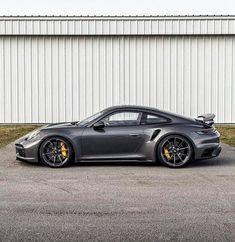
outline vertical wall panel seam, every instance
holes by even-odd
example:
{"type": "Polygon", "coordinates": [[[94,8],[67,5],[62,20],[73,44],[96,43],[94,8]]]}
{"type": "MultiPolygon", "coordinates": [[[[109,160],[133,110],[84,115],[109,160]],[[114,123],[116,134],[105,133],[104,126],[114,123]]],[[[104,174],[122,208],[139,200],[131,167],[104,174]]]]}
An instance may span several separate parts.
{"type": "Polygon", "coordinates": [[[113,52],[114,54],[113,47],[114,49],[113,44],[113,38],[112,35],[110,40],[111,42],[111,105],[113,105],[114,101],[114,89],[113,91],[114,84],[114,80],[113,69],[114,71],[113,65],[113,61],[114,57],[113,52]]]}
{"type": "MultiPolygon", "coordinates": [[[[224,81],[223,85],[224,83],[223,87],[224,85],[223,92],[223,104],[225,107],[225,98],[226,92],[225,94],[226,88],[225,89],[226,85],[226,81],[227,83],[226,78],[226,66],[227,62],[226,59],[227,61],[226,54],[226,50],[227,44],[226,37],[224,37],[224,44],[225,42],[224,47],[224,56],[225,54],[224,59],[224,64],[223,68],[224,67],[223,71],[224,75],[224,81]]],[[[225,108],[223,108],[223,123],[225,119],[225,108]]]]}
{"type": "Polygon", "coordinates": [[[172,108],[171,107],[171,100],[172,92],[171,85],[172,87],[171,83],[172,85],[171,74],[171,60],[172,56],[171,53],[172,55],[171,48],[171,37],[169,37],[169,54],[170,52],[169,59],[169,74],[168,72],[169,78],[169,87],[170,93],[169,98],[168,102],[169,100],[169,105],[168,107],[172,108]]]}
{"type": "Polygon", "coordinates": [[[36,47],[37,45],[36,53],[37,57],[36,60],[37,76],[37,83],[36,83],[38,95],[37,98],[38,99],[37,102],[37,119],[38,121],[36,122],[39,122],[40,118],[39,120],[39,103],[40,99],[39,90],[39,80],[40,82],[39,77],[39,51],[38,38],[36,38],[36,47]]]}
{"type": "Polygon", "coordinates": [[[107,37],[105,37],[105,42],[104,49],[105,53],[104,54],[104,64],[105,62],[104,69],[104,77],[105,75],[104,80],[104,85],[105,101],[105,106],[107,106],[107,70],[108,72],[107,67],[107,61],[108,57],[107,44],[108,40],[107,42],[107,37]]]}
{"type": "Polygon", "coordinates": [[[73,46],[72,37],[70,37],[71,45],[71,51],[70,49],[71,55],[71,81],[70,79],[71,83],[71,108],[72,112],[71,116],[72,118],[72,122],[74,119],[74,111],[73,113],[74,107],[74,94],[73,89],[74,83],[73,64],[73,55],[74,51],[73,46]]]}
{"type": "Polygon", "coordinates": [[[31,78],[30,83],[31,81],[30,88],[30,99],[31,103],[30,108],[30,122],[32,122],[33,116],[33,111],[32,113],[33,105],[33,100],[32,89],[33,91],[32,82],[32,67],[33,69],[32,64],[32,37],[30,37],[30,62],[31,60],[30,65],[30,80],[31,78]]]}
{"type": "MultiPolygon", "coordinates": [[[[43,86],[44,90],[43,91],[45,100],[46,98],[46,90],[45,92],[46,88],[46,70],[45,55],[45,37],[43,37],[43,59],[42,57],[43,63],[43,73],[44,71],[43,75],[44,79],[43,82],[43,86]]],[[[46,101],[44,104],[44,110],[45,118],[44,122],[48,121],[47,120],[46,109],[46,101]]]]}
{"type": "Polygon", "coordinates": [[[91,113],[93,113],[94,101],[94,89],[93,74],[93,65],[94,67],[93,60],[93,37],[91,37],[91,105],[92,103],[91,108],[91,113]]]}
{"type": "Polygon", "coordinates": [[[129,36],[127,37],[128,43],[127,41],[128,45],[128,69],[129,67],[128,72],[128,80],[129,78],[128,83],[129,88],[127,89],[129,89],[128,92],[128,100],[130,104],[131,97],[130,99],[131,93],[131,83],[130,79],[131,75],[130,71],[132,70],[130,70],[131,64],[131,60],[130,45],[130,38],[129,36]]]}
{"type": "Polygon", "coordinates": [[[20,107],[19,102],[19,68],[18,64],[19,66],[18,59],[18,37],[16,37],[16,88],[17,96],[16,101],[17,105],[16,103],[17,107],[16,105],[17,113],[16,115],[17,119],[16,119],[18,123],[19,121],[19,105],[20,107]]]}
{"type": "Polygon", "coordinates": [[[3,77],[3,110],[4,108],[3,113],[4,117],[3,119],[5,124],[6,120],[6,106],[5,95],[6,97],[5,92],[6,85],[5,82],[5,50],[4,52],[5,48],[5,44],[4,37],[2,37],[2,57],[3,71],[2,75],[3,77]]]}
{"type": "Polygon", "coordinates": [[[163,35],[162,38],[162,48],[163,46],[162,51],[162,81],[163,85],[161,86],[163,86],[162,97],[162,104],[163,104],[162,108],[164,109],[165,107],[164,103],[165,93],[164,94],[165,86],[165,80],[164,69],[164,65],[165,57],[164,59],[165,50],[164,45],[165,43],[163,35]]]}
{"type": "Polygon", "coordinates": [[[191,39],[189,36],[189,66],[188,64],[189,68],[188,66],[189,70],[188,76],[189,80],[188,79],[189,83],[189,114],[191,118],[192,114],[192,110],[191,106],[192,108],[191,95],[192,85],[191,81],[192,83],[191,76],[191,70],[192,72],[191,67],[191,55],[192,57],[191,48],[191,39]]]}
{"type": "Polygon", "coordinates": [[[100,94],[99,96],[100,92],[100,88],[101,90],[100,85],[101,82],[100,79],[101,72],[100,67],[101,69],[100,64],[100,40],[101,39],[97,38],[97,48],[98,48],[97,52],[98,68],[98,100],[99,106],[98,104],[99,111],[101,107],[100,102],[101,104],[100,99],[100,94]]]}
{"type": "Polygon", "coordinates": [[[219,104],[219,38],[217,38],[217,53],[218,57],[217,62],[217,101],[216,105],[217,103],[216,107],[216,111],[218,114],[219,104]]]}
{"type": "Polygon", "coordinates": [[[11,108],[10,113],[10,122],[14,121],[12,119],[12,116],[13,104],[14,106],[13,101],[13,96],[12,81],[12,64],[11,66],[12,60],[12,40],[10,36],[9,39],[9,70],[10,74],[9,72],[10,80],[9,79],[10,87],[10,110],[11,108]]]}
{"type": "MultiPolygon", "coordinates": [[[[77,41],[77,53],[78,51],[77,60],[77,68],[78,68],[77,72],[78,84],[78,92],[77,90],[78,96],[78,103],[79,101],[78,107],[80,107],[81,106],[80,99],[81,82],[80,77],[81,68],[80,61],[80,48],[79,41],[77,41]]],[[[78,117],[80,121],[81,117],[81,112],[79,109],[78,113],[79,117],[78,117]]]]}
{"type": "Polygon", "coordinates": [[[196,37],[196,79],[195,77],[196,81],[196,98],[197,96],[196,105],[196,112],[198,116],[198,98],[199,100],[198,95],[199,94],[198,87],[198,37],[196,37]]]}
{"type": "Polygon", "coordinates": [[[141,69],[142,71],[141,72],[142,76],[141,74],[141,104],[143,104],[144,98],[143,99],[144,95],[144,90],[143,92],[144,88],[143,89],[144,81],[144,69],[143,71],[144,65],[144,59],[143,48],[144,50],[143,45],[143,37],[141,37],[141,57],[142,55],[141,62],[141,66],[142,64],[141,69]]]}
{"type": "Polygon", "coordinates": [[[192,54],[191,50],[192,52],[192,47],[191,38],[189,38],[189,77],[188,75],[189,79],[189,103],[190,101],[189,106],[189,112],[191,118],[192,115],[192,54]]]}
{"type": "Polygon", "coordinates": [[[151,102],[150,97],[151,92],[150,91],[150,84],[151,86],[150,78],[151,66],[150,62],[151,64],[150,59],[150,38],[148,35],[148,104],[146,105],[150,105],[151,102]]]}
{"type": "MultiPolygon", "coordinates": [[[[134,79],[136,83],[137,77],[137,40],[135,36],[134,38],[134,55],[135,53],[134,60],[134,79]]],[[[138,102],[137,101],[137,90],[138,86],[137,88],[137,82],[135,85],[135,89],[133,93],[134,97],[134,103],[138,102]]]]}
{"type": "Polygon", "coordinates": [[[156,79],[154,81],[156,82],[155,87],[155,88],[154,92],[156,93],[154,103],[154,105],[158,106],[156,105],[158,105],[157,100],[157,96],[156,98],[157,94],[157,87],[158,89],[157,83],[157,71],[158,73],[157,64],[157,52],[158,54],[157,47],[157,38],[154,38],[155,53],[155,67],[154,65],[155,69],[155,75],[156,73],[155,77],[156,79]]]}
{"type": "MultiPolygon", "coordinates": [[[[233,118],[233,114],[232,116],[233,112],[233,80],[234,82],[233,77],[234,77],[233,74],[233,69],[234,57],[235,56],[231,55],[231,95],[230,99],[231,107],[230,113],[231,111],[231,119],[230,121],[231,123],[234,122],[233,118]]],[[[232,38],[232,46],[231,51],[233,54],[234,46],[234,41],[232,38]]],[[[235,93],[234,94],[235,96],[235,93]]]]}
{"type": "Polygon", "coordinates": [[[212,65],[212,59],[213,61],[212,54],[213,51],[212,46],[212,39],[210,36],[210,59],[211,67],[210,72],[211,70],[210,77],[210,89],[211,87],[210,94],[210,112],[212,112],[212,85],[213,87],[212,79],[213,73],[212,68],[213,70],[212,65]]]}
{"type": "MultiPolygon", "coordinates": [[[[86,69],[86,62],[87,60],[86,55],[87,47],[86,43],[86,39],[84,36],[84,54],[85,52],[84,57],[84,100],[86,100],[87,96],[86,90],[87,88],[87,83],[86,78],[87,80],[86,69]]],[[[86,102],[82,105],[84,105],[84,110],[87,110],[86,109],[86,102]]],[[[86,113],[86,111],[85,111],[85,115],[86,113]]]]}
{"type": "Polygon", "coordinates": [[[175,60],[176,70],[176,93],[175,97],[176,109],[175,111],[178,112],[178,107],[177,103],[178,97],[178,91],[179,93],[178,88],[179,90],[178,85],[178,76],[179,72],[178,67],[178,51],[179,53],[178,48],[178,37],[176,37],[176,56],[175,60]]]}
{"type": "Polygon", "coordinates": [[[205,60],[206,56],[204,55],[206,54],[205,47],[205,39],[203,36],[203,88],[204,92],[203,99],[203,112],[205,112],[205,108],[206,98],[205,96],[206,92],[206,86],[205,79],[206,81],[205,70],[205,62],[206,64],[205,60]]]}
{"type": "Polygon", "coordinates": [[[50,37],[50,81],[51,91],[50,96],[51,94],[50,100],[51,104],[50,105],[51,109],[50,107],[51,118],[51,122],[53,122],[54,118],[53,107],[53,71],[52,56],[52,37],[50,37]]]}
{"type": "Polygon", "coordinates": [[[57,110],[58,110],[57,116],[57,120],[60,121],[60,99],[59,95],[60,85],[60,74],[59,76],[60,68],[60,44],[59,37],[57,37],[57,50],[58,54],[57,67],[57,86],[58,90],[57,99],[57,108],[58,106],[57,110]]]}
{"type": "MultiPolygon", "coordinates": [[[[185,84],[184,86],[185,80],[185,75],[184,71],[185,61],[184,55],[185,43],[185,36],[183,36],[183,41],[182,48],[181,52],[182,50],[181,56],[182,54],[182,69],[181,67],[182,75],[182,82],[183,88],[182,86],[183,94],[186,92],[185,91],[185,84]]],[[[184,111],[185,111],[184,108],[184,95],[183,95],[182,96],[182,105],[181,103],[182,107],[182,112],[183,116],[185,114],[184,111]]]]}
{"type": "Polygon", "coordinates": [[[26,105],[26,99],[25,101],[26,92],[25,77],[25,42],[26,38],[24,36],[23,39],[24,51],[23,53],[24,57],[23,66],[24,64],[23,71],[23,82],[24,96],[23,100],[24,114],[23,118],[24,122],[28,122],[26,120],[26,107],[25,109],[26,105]]]}
{"type": "Polygon", "coordinates": [[[67,59],[66,60],[67,52],[67,44],[65,36],[63,39],[64,39],[64,58],[63,56],[64,60],[64,64],[65,62],[63,69],[64,67],[65,72],[64,70],[64,81],[65,83],[64,88],[65,100],[65,104],[64,108],[65,108],[64,114],[65,116],[63,118],[64,121],[67,121],[67,104],[68,106],[67,97],[67,88],[66,84],[67,80],[66,75],[67,59]]]}

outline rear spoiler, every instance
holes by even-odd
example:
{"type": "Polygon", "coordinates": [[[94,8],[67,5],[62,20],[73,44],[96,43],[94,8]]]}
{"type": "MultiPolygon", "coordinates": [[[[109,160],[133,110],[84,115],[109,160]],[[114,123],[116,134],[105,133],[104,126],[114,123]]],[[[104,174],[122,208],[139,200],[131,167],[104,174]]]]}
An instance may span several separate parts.
{"type": "Polygon", "coordinates": [[[199,115],[196,119],[196,120],[211,126],[215,123],[214,122],[215,114],[211,113],[213,114],[205,114],[199,115]]]}

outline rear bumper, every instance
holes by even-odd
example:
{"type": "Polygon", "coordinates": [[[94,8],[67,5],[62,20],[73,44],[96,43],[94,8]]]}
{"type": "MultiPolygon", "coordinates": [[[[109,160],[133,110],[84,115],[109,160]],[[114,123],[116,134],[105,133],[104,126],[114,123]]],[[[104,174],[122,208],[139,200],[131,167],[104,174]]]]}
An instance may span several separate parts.
{"type": "Polygon", "coordinates": [[[195,149],[195,159],[205,159],[217,157],[221,152],[222,149],[220,145],[220,136],[219,132],[215,130],[214,132],[207,135],[198,135],[195,140],[197,141],[195,149]]]}
{"type": "Polygon", "coordinates": [[[220,154],[222,149],[220,145],[220,144],[217,145],[209,146],[202,148],[198,149],[196,153],[195,157],[196,161],[198,159],[207,159],[216,157],[220,154]]]}

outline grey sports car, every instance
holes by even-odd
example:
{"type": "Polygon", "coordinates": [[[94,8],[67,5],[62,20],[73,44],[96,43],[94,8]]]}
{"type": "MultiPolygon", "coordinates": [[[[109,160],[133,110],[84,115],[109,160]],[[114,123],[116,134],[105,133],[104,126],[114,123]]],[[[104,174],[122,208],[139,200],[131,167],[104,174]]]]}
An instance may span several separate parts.
{"type": "Polygon", "coordinates": [[[53,168],[63,167],[74,162],[101,160],[142,160],[154,162],[159,161],[165,165],[173,168],[182,167],[191,160],[210,158],[218,156],[221,151],[220,143],[219,139],[220,135],[213,125],[214,114],[208,114],[202,115],[195,119],[188,118],[175,114],[154,108],[139,106],[115,106],[106,109],[87,118],[79,122],[71,122],[51,124],[40,128],[19,139],[16,143],[16,158],[31,162],[41,162],[53,168]]]}

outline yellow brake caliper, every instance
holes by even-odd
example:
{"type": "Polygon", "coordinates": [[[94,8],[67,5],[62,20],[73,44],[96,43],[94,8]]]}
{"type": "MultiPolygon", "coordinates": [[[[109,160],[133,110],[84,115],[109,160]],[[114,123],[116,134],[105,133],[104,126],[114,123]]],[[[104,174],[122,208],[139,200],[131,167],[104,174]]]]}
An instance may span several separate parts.
{"type": "Polygon", "coordinates": [[[171,157],[170,156],[168,149],[164,148],[164,154],[168,161],[169,161],[171,157]]]}
{"type": "Polygon", "coordinates": [[[63,158],[65,159],[67,156],[67,150],[64,143],[61,142],[61,153],[63,158]]]}

